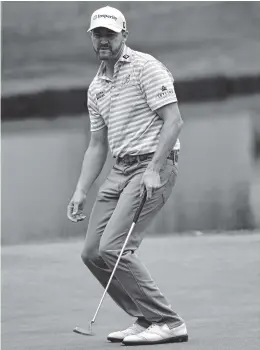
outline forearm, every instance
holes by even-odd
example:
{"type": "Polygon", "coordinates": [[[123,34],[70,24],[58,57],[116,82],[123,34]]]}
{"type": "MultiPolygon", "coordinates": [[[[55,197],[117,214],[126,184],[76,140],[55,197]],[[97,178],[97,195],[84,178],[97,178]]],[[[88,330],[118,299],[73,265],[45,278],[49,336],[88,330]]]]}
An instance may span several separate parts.
{"type": "Polygon", "coordinates": [[[158,146],[156,151],[148,167],[150,169],[154,171],[159,172],[162,168],[165,163],[167,157],[177,141],[179,135],[182,128],[183,123],[181,119],[177,121],[166,120],[163,125],[161,131],[158,146]]]}
{"type": "Polygon", "coordinates": [[[77,189],[78,189],[86,193],[89,191],[94,182],[97,178],[101,172],[105,163],[107,156],[107,147],[92,147],[90,146],[85,153],[83,162],[80,176],[77,185],[77,189]]]}

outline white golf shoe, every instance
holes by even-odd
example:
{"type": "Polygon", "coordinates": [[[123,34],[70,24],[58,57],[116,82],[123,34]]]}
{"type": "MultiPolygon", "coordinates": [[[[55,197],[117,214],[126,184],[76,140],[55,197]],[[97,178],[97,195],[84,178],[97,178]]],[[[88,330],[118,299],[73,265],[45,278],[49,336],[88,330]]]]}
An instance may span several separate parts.
{"type": "Polygon", "coordinates": [[[182,342],[187,342],[188,338],[187,329],[185,323],[184,323],[179,326],[173,328],[169,328],[169,327],[166,323],[162,324],[154,324],[149,327],[138,334],[134,335],[129,335],[124,338],[122,342],[125,345],[147,345],[167,343],[182,342]]]}
{"type": "Polygon", "coordinates": [[[107,340],[108,340],[111,342],[122,342],[125,337],[129,336],[133,336],[138,334],[145,330],[146,328],[142,326],[137,323],[134,323],[133,325],[124,330],[111,333],[107,336],[107,340]]]}

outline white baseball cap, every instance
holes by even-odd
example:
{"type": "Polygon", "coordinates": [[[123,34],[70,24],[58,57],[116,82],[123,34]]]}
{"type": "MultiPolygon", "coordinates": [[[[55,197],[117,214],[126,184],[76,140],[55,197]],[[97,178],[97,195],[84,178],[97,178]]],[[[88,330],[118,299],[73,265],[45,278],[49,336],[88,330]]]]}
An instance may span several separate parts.
{"type": "Polygon", "coordinates": [[[118,33],[122,31],[122,30],[126,30],[126,21],[124,15],[118,10],[109,6],[107,6],[97,10],[92,14],[91,19],[90,28],[87,30],[90,31],[99,27],[104,27],[118,33]]]}

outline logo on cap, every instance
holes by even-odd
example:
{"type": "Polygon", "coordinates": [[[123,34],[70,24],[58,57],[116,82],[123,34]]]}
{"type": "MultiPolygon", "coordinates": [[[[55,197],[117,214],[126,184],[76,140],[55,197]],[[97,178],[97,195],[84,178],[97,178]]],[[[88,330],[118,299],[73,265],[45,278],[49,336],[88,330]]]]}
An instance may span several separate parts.
{"type": "Polygon", "coordinates": [[[126,54],[122,57],[125,59],[128,59],[130,56],[126,54]]]}
{"type": "Polygon", "coordinates": [[[113,15],[102,14],[98,14],[97,17],[99,18],[103,18],[101,17],[106,18],[112,19],[116,21],[117,21],[117,17],[113,15]]]}
{"type": "Polygon", "coordinates": [[[93,20],[96,20],[97,19],[97,15],[96,14],[93,18],[93,20]]]}

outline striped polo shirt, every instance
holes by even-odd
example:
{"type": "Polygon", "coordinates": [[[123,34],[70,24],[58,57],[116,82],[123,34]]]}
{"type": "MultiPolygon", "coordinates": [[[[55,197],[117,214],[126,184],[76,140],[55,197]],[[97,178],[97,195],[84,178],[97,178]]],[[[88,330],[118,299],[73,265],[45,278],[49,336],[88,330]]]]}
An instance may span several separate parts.
{"type": "MultiPolygon", "coordinates": [[[[177,100],[174,88],[174,81],[172,75],[165,66],[151,55],[132,50],[125,45],[122,55],[114,67],[114,75],[112,80],[107,77],[104,72],[104,62],[102,62],[99,69],[88,90],[88,106],[91,129],[91,133],[106,127],[108,128],[108,141],[111,152],[114,157],[121,157],[127,154],[132,155],[137,155],[155,152],[159,142],[160,132],[163,125],[163,121],[155,111],[165,105],[176,102],[177,100]]],[[[180,143],[178,139],[173,149],[180,149],[180,143]]]]}

